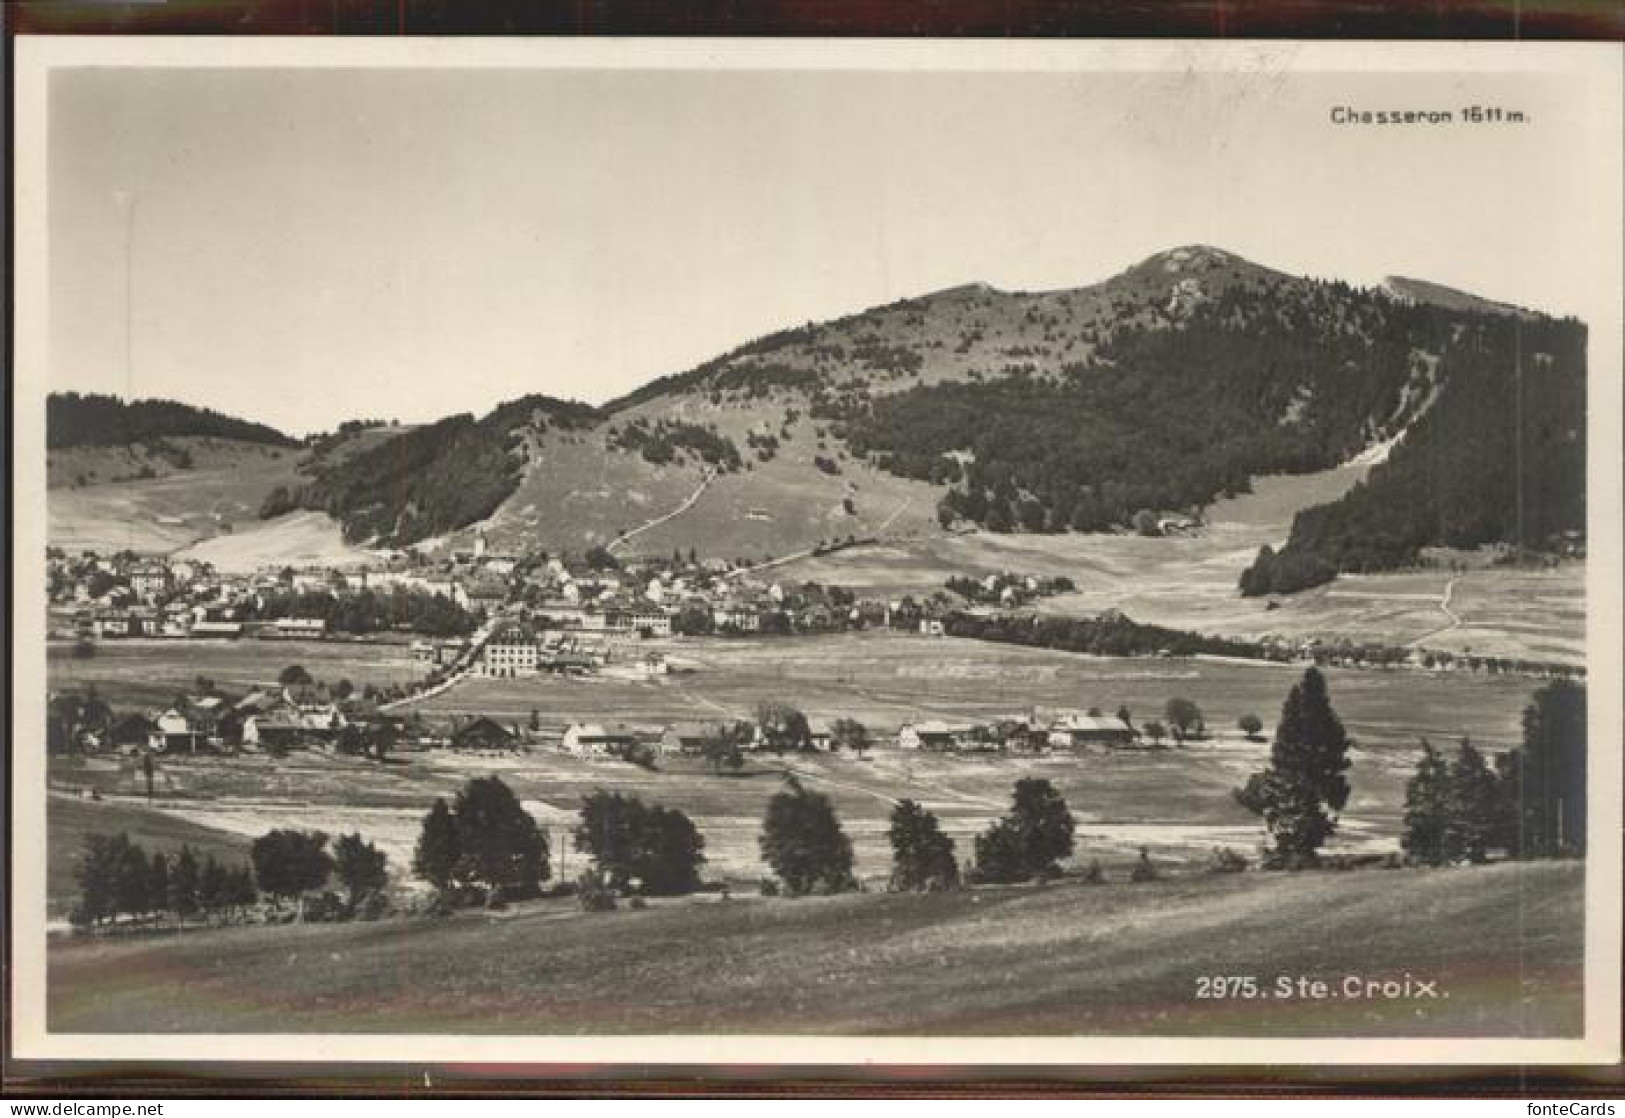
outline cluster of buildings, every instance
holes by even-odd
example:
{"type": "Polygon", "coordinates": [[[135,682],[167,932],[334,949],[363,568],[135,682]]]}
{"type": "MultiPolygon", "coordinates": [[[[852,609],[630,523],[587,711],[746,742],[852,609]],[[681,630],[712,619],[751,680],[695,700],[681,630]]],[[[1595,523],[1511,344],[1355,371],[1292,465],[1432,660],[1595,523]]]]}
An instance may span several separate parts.
{"type": "MultiPolygon", "coordinates": [[[[891,741],[866,741],[864,749],[891,744],[898,749],[949,753],[1075,751],[1143,748],[1145,740],[1136,727],[1120,718],[1078,713],[1065,713],[1046,719],[1030,714],[986,722],[929,720],[904,724],[891,741]]],[[[570,723],[559,736],[545,735],[546,741],[571,754],[586,757],[699,757],[731,744],[744,753],[770,750],[770,738],[759,725],[718,722],[685,722],[655,725],[579,721],[570,723]]],[[[460,726],[446,742],[451,746],[476,744],[485,749],[516,749],[545,740],[542,732],[522,730],[482,716],[460,726]]],[[[837,752],[843,745],[830,722],[810,719],[806,747],[817,752],[837,752]]]]}

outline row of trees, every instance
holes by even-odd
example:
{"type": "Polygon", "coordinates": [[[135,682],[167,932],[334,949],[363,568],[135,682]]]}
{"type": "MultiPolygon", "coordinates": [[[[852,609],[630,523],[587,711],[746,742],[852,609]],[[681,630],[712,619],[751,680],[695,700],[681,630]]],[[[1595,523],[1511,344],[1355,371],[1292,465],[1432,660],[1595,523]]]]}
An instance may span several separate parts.
{"type": "Polygon", "coordinates": [[[1586,727],[1584,690],[1563,680],[1539,690],[1524,715],[1524,744],[1491,762],[1465,738],[1452,758],[1423,741],[1423,754],[1407,787],[1402,845],[1408,860],[1429,865],[1486,861],[1495,850],[1515,859],[1581,855],[1585,850],[1586,727]]]}
{"type": "Polygon", "coordinates": [[[381,591],[369,589],[340,592],[318,590],[265,594],[257,604],[250,603],[243,616],[243,620],[271,620],[294,617],[323,619],[329,631],[357,634],[366,634],[402,628],[433,636],[465,635],[475,628],[475,619],[469,612],[445,595],[397,586],[381,591]]]}
{"type": "Polygon", "coordinates": [[[249,864],[221,863],[212,853],[201,857],[185,844],[174,855],[160,849],[150,853],[125,833],[88,835],[74,871],[80,898],[69,919],[78,927],[94,927],[117,922],[120,915],[135,919],[172,916],[182,923],[197,916],[208,920],[241,918],[266,895],[278,902],[298,899],[325,886],[334,875],[348,892],[346,912],[354,912],[365,898],[382,890],[387,881],[387,856],[358,834],[342,835],[329,853],[328,836],[321,832],[278,829],[259,837],[251,844],[249,864]]]}
{"type": "Polygon", "coordinates": [[[258,896],[247,865],[227,866],[210,854],[201,860],[188,845],[172,856],[161,850],[150,853],[122,833],[87,835],[75,872],[80,898],[69,919],[76,927],[91,927],[116,922],[121,915],[136,918],[171,915],[181,922],[200,916],[211,919],[219,915],[232,915],[257,902],[258,896]]]}
{"type": "MultiPolygon", "coordinates": [[[[1479,751],[1463,740],[1455,758],[1447,760],[1428,744],[1408,786],[1403,847],[1410,859],[1432,865],[1461,860],[1484,861],[1496,848],[1515,859],[1580,855],[1585,849],[1587,748],[1585,688],[1567,680],[1555,680],[1538,691],[1524,713],[1523,745],[1503,755],[1493,768],[1479,751]]],[[[1238,802],[1262,818],[1269,839],[1265,867],[1300,870],[1318,864],[1322,847],[1336,832],[1339,815],[1348,802],[1351,741],[1331,705],[1324,677],[1311,667],[1288,695],[1276,728],[1269,764],[1234,793],[1238,802]]]]}

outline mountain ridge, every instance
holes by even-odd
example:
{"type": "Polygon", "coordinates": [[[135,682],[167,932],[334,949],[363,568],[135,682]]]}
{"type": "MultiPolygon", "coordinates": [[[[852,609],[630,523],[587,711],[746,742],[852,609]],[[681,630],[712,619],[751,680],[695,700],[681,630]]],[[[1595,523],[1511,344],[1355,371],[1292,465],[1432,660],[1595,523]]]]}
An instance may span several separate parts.
{"type": "MultiPolygon", "coordinates": [[[[500,405],[484,417],[451,417],[322,470],[310,483],[266,503],[266,514],[311,507],[337,515],[354,543],[437,546],[478,524],[501,541],[576,548],[614,541],[637,527],[636,549],[697,546],[724,557],[757,559],[889,534],[926,535],[978,527],[996,532],[1122,531],[1172,515],[1189,519],[1215,498],[1246,490],[1253,475],[1325,469],[1404,432],[1432,406],[1455,407],[1438,371],[1469,369],[1510,344],[1493,325],[1507,318],[1508,306],[1419,280],[1379,289],[1289,275],[1209,245],[1183,245],[1153,254],[1098,283],[1044,292],[1006,292],[975,281],[766,334],[595,407],[536,395],[500,405]],[[385,483],[408,459],[414,482],[385,483]]],[[[1564,368],[1532,361],[1534,378],[1574,379],[1573,324],[1512,307],[1543,328],[1564,368]]]]}

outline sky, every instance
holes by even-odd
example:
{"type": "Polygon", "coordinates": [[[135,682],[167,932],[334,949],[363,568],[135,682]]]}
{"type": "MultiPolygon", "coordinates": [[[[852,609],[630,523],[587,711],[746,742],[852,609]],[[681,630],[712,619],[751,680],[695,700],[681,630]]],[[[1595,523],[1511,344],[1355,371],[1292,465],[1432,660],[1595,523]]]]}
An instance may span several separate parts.
{"type": "Polygon", "coordinates": [[[1013,291],[1082,286],[1177,244],[1207,243],[1288,272],[1374,283],[1390,273],[1420,277],[1556,313],[1585,314],[1591,209],[1575,200],[1585,135],[1555,76],[1333,75],[1146,73],[81,68],[52,73],[48,106],[49,381],[52,388],[182,399],[305,434],[357,416],[424,421],[537,391],[599,403],[769,331],[975,280],[1013,291]],[[1331,125],[1330,108],[1453,108],[1477,102],[1520,108],[1532,122],[1503,127],[1386,128],[1331,125]]]}

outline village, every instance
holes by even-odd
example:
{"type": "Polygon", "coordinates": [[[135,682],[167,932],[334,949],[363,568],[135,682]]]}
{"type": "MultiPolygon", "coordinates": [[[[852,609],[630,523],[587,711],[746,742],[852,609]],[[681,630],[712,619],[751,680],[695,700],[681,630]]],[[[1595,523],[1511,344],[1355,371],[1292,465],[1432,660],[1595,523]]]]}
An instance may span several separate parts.
{"type": "MultiPolygon", "coordinates": [[[[202,561],[159,556],[48,553],[52,639],[73,642],[73,656],[94,657],[98,642],[149,639],[199,642],[233,640],[409,643],[411,655],[426,673],[414,686],[354,687],[347,681],[317,682],[293,665],[278,685],[228,697],[210,686],[177,697],[167,708],[110,716],[92,696],[52,695],[53,711],[72,709],[72,716],[53,717],[52,749],[185,753],[316,748],[353,753],[407,753],[430,748],[509,749],[543,741],[540,729],[475,717],[440,726],[401,709],[468,678],[519,679],[546,674],[656,678],[672,670],[665,654],[642,647],[659,638],[812,634],[873,628],[942,636],[947,615],[963,608],[1011,609],[1071,588],[1070,581],[1007,574],[956,580],[924,601],[859,599],[845,588],[746,581],[726,563],[702,563],[695,554],[623,565],[603,547],[574,562],[542,553],[522,556],[492,551],[480,534],[471,545],[434,564],[415,553],[394,554],[360,569],[267,569],[247,575],[220,572],[202,561]]],[[[989,725],[927,720],[897,730],[901,748],[983,750],[1094,743],[1133,745],[1141,735],[1123,722],[1073,713],[1041,725],[1031,714],[989,725]]],[[[633,727],[581,723],[553,732],[550,742],[576,754],[624,756],[707,752],[718,727],[633,727]]],[[[832,749],[831,727],[815,723],[793,742],[795,748],[832,749]]],[[[745,750],[769,747],[759,728],[736,743],[745,750]]]]}

